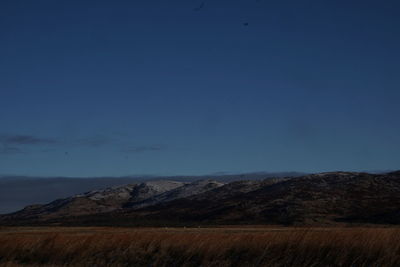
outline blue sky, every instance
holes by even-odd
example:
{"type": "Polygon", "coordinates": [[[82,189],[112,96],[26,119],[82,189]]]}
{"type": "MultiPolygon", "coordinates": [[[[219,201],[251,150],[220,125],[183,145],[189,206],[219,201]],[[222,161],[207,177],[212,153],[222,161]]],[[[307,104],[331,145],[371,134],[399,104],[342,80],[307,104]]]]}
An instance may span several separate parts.
{"type": "Polygon", "coordinates": [[[205,174],[217,172],[287,171],[378,170],[399,169],[400,153],[400,74],[400,22],[398,1],[277,1],[257,0],[174,1],[20,1],[2,0],[0,7],[0,174],[94,176],[144,174],[172,175],[177,174],[205,174]]]}

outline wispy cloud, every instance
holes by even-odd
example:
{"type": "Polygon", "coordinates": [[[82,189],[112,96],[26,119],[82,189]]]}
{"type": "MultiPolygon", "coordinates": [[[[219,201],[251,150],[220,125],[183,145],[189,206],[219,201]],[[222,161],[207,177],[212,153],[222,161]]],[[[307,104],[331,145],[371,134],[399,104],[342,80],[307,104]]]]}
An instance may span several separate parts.
{"type": "Polygon", "coordinates": [[[21,135],[17,134],[11,135],[1,134],[0,137],[0,142],[4,145],[41,145],[45,144],[45,145],[49,144],[53,144],[57,143],[57,140],[46,138],[42,138],[31,135],[21,135]]]}
{"type": "Polygon", "coordinates": [[[136,146],[131,146],[126,148],[122,150],[122,152],[127,153],[141,153],[154,151],[158,151],[165,150],[167,147],[164,145],[158,144],[153,144],[155,145],[136,146]]]}
{"type": "Polygon", "coordinates": [[[66,147],[70,146],[83,147],[98,147],[108,145],[112,143],[113,139],[106,137],[101,135],[88,137],[72,140],[66,140],[50,138],[45,138],[32,135],[12,134],[0,134],[0,145],[2,145],[4,151],[6,146],[10,151],[10,147],[14,147],[16,149],[21,148],[27,146],[41,146],[66,147]]]}
{"type": "Polygon", "coordinates": [[[4,145],[0,145],[0,155],[9,155],[18,154],[25,153],[20,148],[16,147],[12,147],[4,145]]]}
{"type": "Polygon", "coordinates": [[[25,147],[30,146],[52,145],[58,143],[58,141],[54,139],[47,138],[43,138],[32,135],[10,134],[0,134],[0,155],[9,155],[25,153],[25,147]]]}
{"type": "Polygon", "coordinates": [[[0,155],[9,155],[32,152],[44,152],[65,151],[68,149],[75,149],[77,148],[88,149],[104,147],[113,147],[123,153],[130,154],[138,154],[148,152],[165,150],[166,146],[162,144],[138,145],[131,145],[131,140],[122,140],[119,138],[115,138],[102,135],[89,136],[89,137],[73,139],[66,139],[46,138],[33,135],[15,134],[0,134],[0,155]]]}

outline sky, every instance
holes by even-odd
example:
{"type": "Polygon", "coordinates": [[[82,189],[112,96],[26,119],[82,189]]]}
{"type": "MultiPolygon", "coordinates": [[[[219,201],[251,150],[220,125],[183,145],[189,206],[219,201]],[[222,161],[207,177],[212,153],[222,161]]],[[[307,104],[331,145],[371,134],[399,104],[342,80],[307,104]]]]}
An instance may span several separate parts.
{"type": "Polygon", "coordinates": [[[400,1],[338,0],[333,1],[263,0],[185,0],[85,1],[1,0],[0,5],[0,174],[43,176],[119,176],[137,174],[162,175],[290,171],[313,172],[331,171],[386,170],[400,169],[400,62],[400,1]]]}

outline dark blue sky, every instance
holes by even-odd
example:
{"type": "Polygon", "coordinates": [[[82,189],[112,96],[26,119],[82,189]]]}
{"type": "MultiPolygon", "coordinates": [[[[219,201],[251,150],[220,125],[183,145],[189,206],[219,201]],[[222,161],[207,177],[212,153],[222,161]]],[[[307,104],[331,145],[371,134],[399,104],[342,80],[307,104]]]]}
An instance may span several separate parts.
{"type": "Polygon", "coordinates": [[[140,174],[199,174],[219,172],[280,171],[308,171],[399,169],[400,164],[400,74],[400,1],[305,1],[229,0],[199,1],[159,1],[155,0],[115,1],[40,1],[1,0],[0,9],[0,174],[91,176],[140,174]]]}

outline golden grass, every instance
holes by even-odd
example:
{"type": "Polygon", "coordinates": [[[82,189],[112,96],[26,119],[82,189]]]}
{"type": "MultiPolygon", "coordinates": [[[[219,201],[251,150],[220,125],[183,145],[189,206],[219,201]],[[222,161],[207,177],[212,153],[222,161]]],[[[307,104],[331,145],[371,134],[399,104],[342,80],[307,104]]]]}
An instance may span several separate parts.
{"type": "Polygon", "coordinates": [[[264,228],[258,227],[234,228],[225,228],[124,228],[0,228],[0,266],[16,266],[23,265],[38,266],[42,265],[57,266],[219,266],[400,266],[400,228],[264,228]]]}

